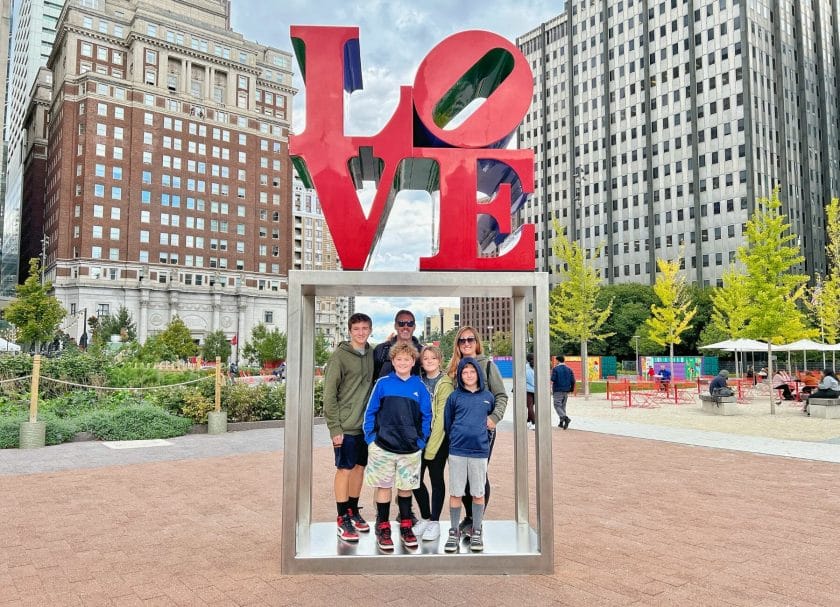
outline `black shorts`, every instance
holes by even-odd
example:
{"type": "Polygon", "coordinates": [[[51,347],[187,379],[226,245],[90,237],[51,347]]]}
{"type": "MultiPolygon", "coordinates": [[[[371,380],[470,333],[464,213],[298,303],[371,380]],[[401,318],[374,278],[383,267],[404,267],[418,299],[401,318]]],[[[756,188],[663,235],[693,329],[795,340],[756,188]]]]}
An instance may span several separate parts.
{"type": "Polygon", "coordinates": [[[358,465],[363,467],[367,465],[368,457],[368,446],[364,439],[364,435],[352,435],[344,434],[342,446],[334,447],[335,461],[336,468],[341,469],[352,469],[358,465]]]}

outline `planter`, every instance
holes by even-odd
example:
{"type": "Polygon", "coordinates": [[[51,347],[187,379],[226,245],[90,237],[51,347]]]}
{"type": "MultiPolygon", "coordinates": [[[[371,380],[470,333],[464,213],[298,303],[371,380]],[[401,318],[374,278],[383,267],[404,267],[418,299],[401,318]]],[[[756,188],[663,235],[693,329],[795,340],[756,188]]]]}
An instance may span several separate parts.
{"type": "Polygon", "coordinates": [[[226,411],[213,411],[208,414],[208,434],[225,434],[227,431],[227,416],[226,411]]]}
{"type": "Polygon", "coordinates": [[[45,446],[45,440],[46,422],[42,421],[34,422],[21,422],[19,438],[19,448],[23,449],[34,448],[41,448],[45,446]]]}

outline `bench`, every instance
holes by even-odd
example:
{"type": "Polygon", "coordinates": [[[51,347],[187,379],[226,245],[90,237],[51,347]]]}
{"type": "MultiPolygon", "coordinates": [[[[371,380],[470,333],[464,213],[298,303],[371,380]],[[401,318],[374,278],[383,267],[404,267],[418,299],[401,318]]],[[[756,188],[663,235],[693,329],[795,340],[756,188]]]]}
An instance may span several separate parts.
{"type": "Polygon", "coordinates": [[[810,398],[808,401],[808,411],[811,417],[830,419],[836,419],[840,418],[840,398],[810,398]]]}
{"type": "Polygon", "coordinates": [[[700,397],[703,411],[709,413],[720,415],[733,415],[738,413],[737,400],[735,396],[713,396],[708,393],[700,393],[700,397]]]}

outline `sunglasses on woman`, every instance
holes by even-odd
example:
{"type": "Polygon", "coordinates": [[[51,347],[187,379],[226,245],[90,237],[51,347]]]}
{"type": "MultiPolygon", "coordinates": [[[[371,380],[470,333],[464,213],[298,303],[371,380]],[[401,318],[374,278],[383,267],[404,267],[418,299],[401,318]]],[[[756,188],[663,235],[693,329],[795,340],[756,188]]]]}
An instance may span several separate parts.
{"type": "Polygon", "coordinates": [[[473,336],[469,336],[471,337],[464,337],[458,338],[458,343],[460,344],[475,343],[477,339],[473,336]]]}

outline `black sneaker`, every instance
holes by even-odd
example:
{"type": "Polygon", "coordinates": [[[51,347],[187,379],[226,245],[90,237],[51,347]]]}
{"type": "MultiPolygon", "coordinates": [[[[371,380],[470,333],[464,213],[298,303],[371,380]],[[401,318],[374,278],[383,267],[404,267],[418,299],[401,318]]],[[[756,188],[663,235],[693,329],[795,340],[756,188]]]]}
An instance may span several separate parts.
{"type": "Polygon", "coordinates": [[[472,533],[472,521],[471,517],[465,517],[461,522],[458,529],[459,535],[465,538],[469,538],[472,533]]]}
{"type": "Polygon", "coordinates": [[[475,529],[472,534],[469,545],[471,551],[475,552],[479,552],[483,551],[484,547],[482,533],[482,529],[475,529]]]}
{"type": "Polygon", "coordinates": [[[337,535],[341,540],[352,543],[358,542],[359,536],[355,528],[352,523],[350,516],[348,514],[337,517],[337,535]]]}
{"type": "Polygon", "coordinates": [[[402,544],[408,548],[416,548],[418,545],[418,541],[412,529],[412,525],[410,519],[406,519],[400,522],[400,531],[402,544]]]}
{"type": "Polygon", "coordinates": [[[459,548],[460,538],[460,534],[456,529],[450,528],[447,540],[444,547],[445,552],[449,553],[453,553],[458,552],[459,548]]]}
{"type": "Polygon", "coordinates": [[[369,532],[370,528],[369,524],[366,521],[359,513],[360,507],[354,513],[352,509],[348,510],[348,515],[350,516],[352,524],[358,532],[369,532]]]}
{"type": "Polygon", "coordinates": [[[391,538],[391,526],[389,521],[384,521],[377,523],[375,531],[377,541],[377,545],[380,550],[391,552],[394,548],[393,540],[391,538]]]}

